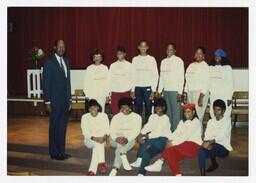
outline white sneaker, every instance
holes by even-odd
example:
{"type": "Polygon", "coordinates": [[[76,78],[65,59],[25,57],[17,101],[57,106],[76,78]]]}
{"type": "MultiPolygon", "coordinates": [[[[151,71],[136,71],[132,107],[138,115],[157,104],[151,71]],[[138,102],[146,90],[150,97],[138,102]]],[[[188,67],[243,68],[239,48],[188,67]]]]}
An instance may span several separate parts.
{"type": "Polygon", "coordinates": [[[145,167],[144,169],[150,172],[160,172],[162,168],[163,162],[165,161],[163,161],[159,159],[160,160],[158,160],[154,163],[151,165],[145,167]]]}
{"type": "Polygon", "coordinates": [[[140,167],[142,160],[143,159],[139,157],[140,158],[136,158],[138,159],[130,165],[133,167],[140,167]]]}
{"type": "Polygon", "coordinates": [[[145,176],[143,174],[139,174],[136,176],[145,176]]]}
{"type": "Polygon", "coordinates": [[[109,176],[116,176],[117,172],[117,169],[113,168],[110,173],[109,176]]]}
{"type": "Polygon", "coordinates": [[[121,158],[122,163],[125,170],[129,171],[133,169],[132,168],[129,163],[126,155],[124,154],[120,156],[121,158]]]}

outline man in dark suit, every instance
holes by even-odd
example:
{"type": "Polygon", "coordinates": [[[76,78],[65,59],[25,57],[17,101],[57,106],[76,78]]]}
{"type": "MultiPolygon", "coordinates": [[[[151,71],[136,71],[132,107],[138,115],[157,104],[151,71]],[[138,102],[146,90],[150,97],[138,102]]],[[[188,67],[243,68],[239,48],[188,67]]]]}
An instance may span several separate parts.
{"type": "Polygon", "coordinates": [[[64,56],[66,48],[65,47],[65,42],[62,40],[57,40],[54,47],[54,55],[44,63],[43,72],[43,93],[44,101],[46,106],[46,110],[50,113],[49,136],[49,152],[51,159],[62,160],[68,159],[71,155],[65,153],[65,147],[66,131],[68,119],[68,114],[71,107],[71,95],[70,72],[70,68],[68,60],[64,56]]]}

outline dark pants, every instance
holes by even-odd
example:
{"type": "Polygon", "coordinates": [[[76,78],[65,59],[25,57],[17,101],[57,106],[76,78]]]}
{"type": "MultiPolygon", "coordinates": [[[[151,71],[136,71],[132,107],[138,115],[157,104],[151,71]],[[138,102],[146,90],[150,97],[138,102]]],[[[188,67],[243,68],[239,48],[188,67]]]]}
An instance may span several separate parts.
{"type": "Polygon", "coordinates": [[[198,151],[198,155],[199,165],[200,169],[205,169],[206,159],[209,158],[214,158],[219,157],[223,158],[227,156],[228,156],[229,152],[225,147],[217,143],[216,143],[212,146],[214,147],[210,150],[208,150],[204,148],[200,148],[199,153],[198,151]]]}
{"type": "Polygon", "coordinates": [[[137,156],[138,157],[142,158],[142,161],[139,169],[139,173],[144,175],[146,174],[146,170],[143,168],[145,167],[148,165],[149,165],[151,158],[152,158],[157,155],[163,152],[163,150],[164,150],[167,138],[163,137],[159,137],[159,138],[150,139],[144,140],[146,141],[142,144],[140,146],[137,156]]]}
{"type": "Polygon", "coordinates": [[[66,133],[68,118],[68,113],[69,105],[57,106],[52,105],[52,111],[50,114],[49,136],[49,153],[51,156],[55,156],[63,154],[65,154],[65,147],[66,133]]]}
{"type": "Polygon", "coordinates": [[[135,112],[140,115],[142,115],[143,109],[143,101],[145,104],[145,121],[147,122],[148,119],[152,112],[152,101],[150,99],[151,91],[152,93],[151,87],[135,87],[135,112]]]}

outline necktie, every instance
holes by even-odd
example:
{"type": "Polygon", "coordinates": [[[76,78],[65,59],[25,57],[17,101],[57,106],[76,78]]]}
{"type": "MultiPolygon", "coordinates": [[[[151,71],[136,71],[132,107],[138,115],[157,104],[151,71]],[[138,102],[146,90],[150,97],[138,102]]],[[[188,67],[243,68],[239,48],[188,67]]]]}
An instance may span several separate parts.
{"type": "Polygon", "coordinates": [[[64,70],[63,60],[61,56],[60,59],[60,66],[66,77],[65,68],[64,70]]]}

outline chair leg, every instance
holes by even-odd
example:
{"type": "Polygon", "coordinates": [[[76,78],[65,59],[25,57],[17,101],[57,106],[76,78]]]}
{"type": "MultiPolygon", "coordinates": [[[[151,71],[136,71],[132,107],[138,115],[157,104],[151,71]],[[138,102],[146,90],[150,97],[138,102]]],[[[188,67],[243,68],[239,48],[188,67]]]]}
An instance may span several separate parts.
{"type": "Polygon", "coordinates": [[[236,128],[236,124],[238,117],[237,113],[234,117],[234,120],[233,127],[236,128]]]}

